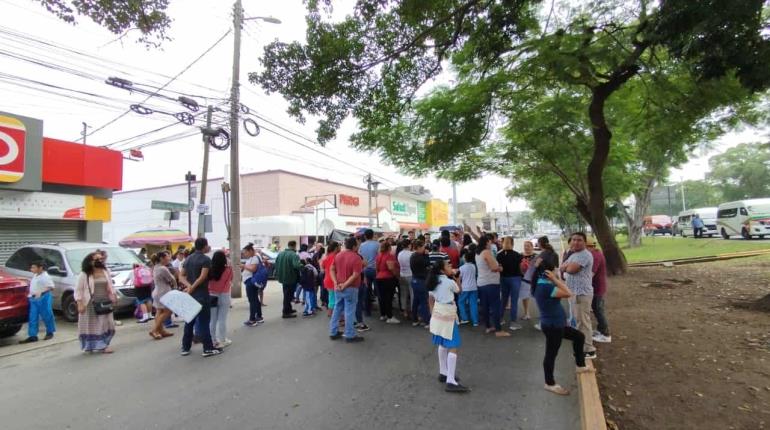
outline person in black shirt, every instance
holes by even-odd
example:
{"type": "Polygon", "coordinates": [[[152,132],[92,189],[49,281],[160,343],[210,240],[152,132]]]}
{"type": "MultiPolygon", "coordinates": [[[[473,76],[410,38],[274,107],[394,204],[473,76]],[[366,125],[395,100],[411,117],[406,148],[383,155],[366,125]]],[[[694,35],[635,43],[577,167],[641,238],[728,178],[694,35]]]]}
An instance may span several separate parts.
{"type": "Polygon", "coordinates": [[[414,245],[414,252],[410,258],[410,267],[412,271],[412,279],[411,283],[412,293],[412,315],[414,319],[413,326],[426,325],[430,322],[430,312],[428,308],[428,292],[426,288],[426,280],[431,263],[425,243],[421,240],[417,240],[414,245]]]}
{"type": "Polygon", "coordinates": [[[518,307],[518,297],[522,279],[521,267],[522,255],[513,249],[514,240],[510,235],[503,238],[502,247],[502,251],[498,252],[496,259],[502,268],[501,277],[501,309],[500,314],[503,319],[506,312],[504,311],[510,297],[510,320],[509,329],[513,331],[523,328],[517,323],[518,307]]]}
{"type": "Polygon", "coordinates": [[[186,287],[186,292],[202,305],[201,310],[193,320],[185,324],[182,345],[181,355],[185,356],[190,354],[194,328],[198,321],[198,329],[204,350],[202,356],[207,357],[221,354],[221,349],[214,348],[210,332],[210,308],[208,284],[209,274],[211,267],[211,259],[204,254],[210,250],[206,238],[198,238],[195,242],[195,252],[186,259],[181,270],[180,282],[186,287]]]}

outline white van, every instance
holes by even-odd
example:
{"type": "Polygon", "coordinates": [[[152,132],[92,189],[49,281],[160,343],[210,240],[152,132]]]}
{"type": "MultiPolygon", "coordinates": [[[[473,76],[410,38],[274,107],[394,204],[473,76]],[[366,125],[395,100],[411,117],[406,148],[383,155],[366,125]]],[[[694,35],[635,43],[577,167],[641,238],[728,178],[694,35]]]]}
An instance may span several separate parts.
{"type": "Polygon", "coordinates": [[[717,222],[720,233],[724,239],[728,239],[733,235],[739,235],[745,239],[750,239],[756,235],[762,240],[765,236],[770,236],[770,198],[763,198],[761,199],[755,199],[736,201],[722,204],[718,206],[717,222]]]}
{"type": "Polygon", "coordinates": [[[694,236],[694,232],[692,226],[692,219],[697,213],[704,223],[703,235],[710,237],[719,234],[717,227],[717,217],[718,207],[707,207],[703,208],[690,209],[680,212],[677,219],[677,230],[682,237],[694,236]]]}

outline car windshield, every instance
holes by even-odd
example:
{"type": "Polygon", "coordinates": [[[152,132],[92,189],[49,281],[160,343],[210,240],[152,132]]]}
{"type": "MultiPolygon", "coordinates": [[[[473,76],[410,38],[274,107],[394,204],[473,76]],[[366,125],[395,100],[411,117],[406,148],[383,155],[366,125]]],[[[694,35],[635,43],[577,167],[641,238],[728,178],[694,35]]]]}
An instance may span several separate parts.
{"type": "Polygon", "coordinates": [[[770,204],[760,204],[756,205],[751,205],[747,206],[748,212],[752,215],[763,215],[770,214],[770,204]]]}
{"type": "MultiPolygon", "coordinates": [[[[134,264],[143,264],[139,258],[132,252],[126,249],[118,247],[102,247],[98,248],[107,252],[107,268],[112,271],[127,270],[131,269],[134,264]]],[[[66,251],[66,256],[69,263],[75,274],[80,274],[82,262],[86,255],[97,249],[83,248],[81,249],[75,249],[66,251]]]]}

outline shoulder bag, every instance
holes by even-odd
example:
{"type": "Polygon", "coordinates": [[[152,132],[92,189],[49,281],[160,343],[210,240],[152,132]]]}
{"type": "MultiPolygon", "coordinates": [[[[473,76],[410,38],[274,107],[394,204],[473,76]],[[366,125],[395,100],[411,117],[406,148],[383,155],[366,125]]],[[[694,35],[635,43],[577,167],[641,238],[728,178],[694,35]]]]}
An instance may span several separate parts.
{"type": "MultiPolygon", "coordinates": [[[[90,294],[91,292],[91,302],[93,305],[95,314],[100,315],[104,315],[112,313],[114,310],[114,305],[111,299],[102,300],[96,300],[93,298],[94,292],[90,287],[92,286],[88,283],[90,294]]],[[[89,275],[86,282],[91,276],[89,275]]]]}

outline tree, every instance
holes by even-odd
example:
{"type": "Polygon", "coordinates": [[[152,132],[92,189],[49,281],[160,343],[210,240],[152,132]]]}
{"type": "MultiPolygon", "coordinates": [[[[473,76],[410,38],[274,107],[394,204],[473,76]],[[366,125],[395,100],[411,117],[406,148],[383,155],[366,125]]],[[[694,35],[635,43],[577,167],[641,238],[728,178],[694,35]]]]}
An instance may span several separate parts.
{"type": "Polygon", "coordinates": [[[169,0],[102,0],[98,1],[90,0],[38,0],[47,10],[66,22],[77,25],[76,15],[86,16],[99,25],[121,37],[134,29],[142,33],[138,40],[150,46],[158,46],[163,40],[167,40],[166,31],[170,27],[171,20],[166,13],[169,0]]]}
{"type": "Polygon", "coordinates": [[[681,210],[682,205],[681,200],[681,190],[683,185],[685,190],[685,204],[687,208],[715,207],[724,201],[719,188],[715,185],[704,180],[688,180],[681,183],[673,183],[669,185],[656,186],[652,193],[651,203],[646,215],[659,214],[666,214],[675,217],[681,210]]]}
{"type": "Polygon", "coordinates": [[[554,132],[589,134],[591,140],[584,180],[588,192],[584,199],[576,196],[578,212],[592,227],[604,251],[611,274],[625,270],[625,258],[618,247],[605,214],[607,197],[604,177],[613,144],[607,105],[628,83],[643,77],[651,78],[665,70],[669,58],[679,64],[695,79],[703,84],[732,75],[750,92],[766,89],[770,77],[770,43],[764,35],[768,24],[763,1],[669,0],[651,8],[644,0],[635,8],[628,8],[626,2],[592,2],[576,6],[569,2],[564,13],[539,15],[538,2],[522,0],[467,0],[417,1],[357,0],[353,13],[337,23],[323,19],[331,1],[308,1],[307,43],[274,43],[265,48],[263,72],[249,77],[269,92],[281,92],[290,102],[289,112],[303,121],[306,114],[322,116],[317,134],[322,143],[332,139],[341,122],[351,114],[358,120],[359,130],[351,140],[356,148],[379,152],[392,163],[409,173],[437,172],[438,176],[459,180],[477,177],[485,171],[500,169],[501,160],[514,163],[497,128],[517,115],[521,106],[509,102],[534,88],[551,96],[561,91],[582,101],[583,121],[579,128],[569,127],[554,132]],[[438,88],[424,96],[418,95],[424,84],[440,74],[448,62],[456,78],[452,85],[438,88]]]}
{"type": "Polygon", "coordinates": [[[709,161],[710,171],[706,178],[719,188],[725,201],[729,201],[752,198],[770,197],[770,148],[767,144],[757,143],[745,143],[729,149],[721,154],[711,157],[709,161]]]}

